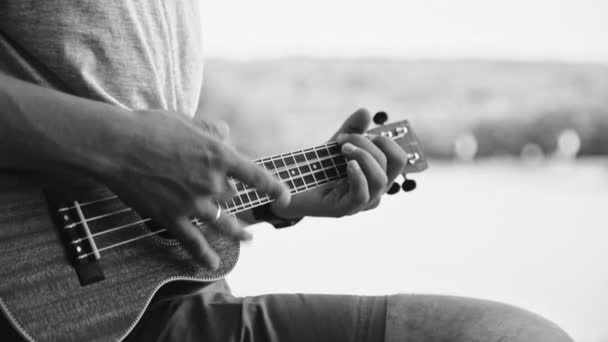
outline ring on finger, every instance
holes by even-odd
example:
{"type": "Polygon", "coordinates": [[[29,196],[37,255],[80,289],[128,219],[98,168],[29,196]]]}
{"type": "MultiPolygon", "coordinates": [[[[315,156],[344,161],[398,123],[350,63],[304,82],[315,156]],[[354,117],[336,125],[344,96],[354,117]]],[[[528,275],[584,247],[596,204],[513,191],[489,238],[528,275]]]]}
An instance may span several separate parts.
{"type": "Polygon", "coordinates": [[[220,206],[219,207],[218,205],[217,210],[215,217],[214,222],[215,223],[219,220],[222,213],[222,210],[220,206]]]}

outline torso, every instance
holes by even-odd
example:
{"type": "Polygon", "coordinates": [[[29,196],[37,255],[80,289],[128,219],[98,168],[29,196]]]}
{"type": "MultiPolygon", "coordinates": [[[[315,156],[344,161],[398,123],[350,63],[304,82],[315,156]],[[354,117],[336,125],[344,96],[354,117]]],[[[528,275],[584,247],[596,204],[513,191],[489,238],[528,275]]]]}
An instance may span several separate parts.
{"type": "Polygon", "coordinates": [[[110,2],[89,0],[3,0],[0,4],[0,72],[37,84],[53,88],[78,96],[110,103],[129,109],[160,109],[169,110],[192,116],[197,108],[202,81],[203,61],[201,46],[200,17],[197,2],[193,0],[175,1],[158,1],[138,0],[110,2]]]}

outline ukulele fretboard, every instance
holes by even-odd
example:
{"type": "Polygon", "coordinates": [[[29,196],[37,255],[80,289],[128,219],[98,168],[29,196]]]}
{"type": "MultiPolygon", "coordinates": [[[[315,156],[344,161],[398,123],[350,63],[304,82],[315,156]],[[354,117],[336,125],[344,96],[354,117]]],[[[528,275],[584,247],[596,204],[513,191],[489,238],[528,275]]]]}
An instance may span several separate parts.
{"type": "MultiPolygon", "coordinates": [[[[328,144],[255,160],[256,164],[260,165],[276,176],[290,188],[292,194],[296,194],[319,186],[344,177],[346,173],[347,159],[341,154],[339,145],[335,142],[328,144]]],[[[238,180],[230,179],[239,193],[222,205],[231,215],[273,201],[267,194],[261,193],[238,180]]]]}

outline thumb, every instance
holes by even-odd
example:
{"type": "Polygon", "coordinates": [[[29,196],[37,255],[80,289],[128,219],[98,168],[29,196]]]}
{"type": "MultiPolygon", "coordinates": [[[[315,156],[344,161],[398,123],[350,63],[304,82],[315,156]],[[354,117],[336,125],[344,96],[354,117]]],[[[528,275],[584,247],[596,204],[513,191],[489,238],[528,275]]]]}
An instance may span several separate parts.
{"type": "Polygon", "coordinates": [[[364,108],[360,108],[348,117],[344,122],[338,131],[333,135],[332,140],[336,138],[340,134],[362,134],[367,130],[370,125],[371,121],[371,115],[369,111],[364,108]]]}

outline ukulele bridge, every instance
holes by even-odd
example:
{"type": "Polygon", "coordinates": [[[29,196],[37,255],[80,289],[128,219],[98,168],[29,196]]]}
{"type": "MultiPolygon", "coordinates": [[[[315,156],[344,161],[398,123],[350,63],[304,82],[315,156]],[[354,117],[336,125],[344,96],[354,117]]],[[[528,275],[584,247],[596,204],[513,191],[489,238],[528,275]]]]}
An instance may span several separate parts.
{"type": "Polygon", "coordinates": [[[64,248],[67,257],[74,268],[81,286],[85,286],[99,282],[105,279],[104,274],[99,261],[100,255],[86,220],[84,216],[79,202],[71,199],[71,195],[65,192],[45,189],[44,193],[52,215],[53,220],[63,243],[64,248]]]}

